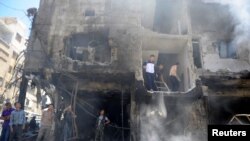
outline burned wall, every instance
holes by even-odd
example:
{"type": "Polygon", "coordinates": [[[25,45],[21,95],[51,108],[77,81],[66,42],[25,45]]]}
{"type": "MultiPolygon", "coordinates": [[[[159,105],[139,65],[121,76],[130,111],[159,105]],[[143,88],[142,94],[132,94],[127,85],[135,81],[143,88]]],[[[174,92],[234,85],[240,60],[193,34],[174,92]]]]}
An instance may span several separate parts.
{"type": "MultiPolygon", "coordinates": [[[[38,14],[39,18],[35,19],[36,26],[33,26],[32,33],[29,44],[25,69],[30,72],[39,72],[44,69],[49,68],[53,74],[53,79],[59,94],[54,97],[64,96],[64,93],[71,93],[79,83],[76,91],[80,91],[77,99],[84,98],[80,96],[90,92],[100,95],[116,90],[122,90],[127,92],[132,89],[135,80],[143,80],[141,67],[142,65],[141,33],[140,10],[136,7],[140,5],[139,0],[129,0],[125,1],[121,0],[76,0],[72,1],[60,0],[42,0],[38,14]],[[74,82],[70,81],[73,76],[74,82]],[[44,24],[46,20],[48,23],[44,24]],[[101,94],[97,92],[102,92],[101,94]]],[[[119,102],[111,97],[108,93],[105,98],[110,97],[104,102],[112,105],[107,109],[110,114],[112,122],[121,116],[117,114],[116,109],[120,112],[119,102]],[[112,111],[113,106],[117,107],[112,111]]],[[[86,120],[90,119],[89,126],[80,125],[80,128],[88,132],[90,126],[94,127],[95,119],[87,117],[86,120]]],[[[125,124],[129,124],[128,112],[125,110],[130,109],[128,102],[124,108],[124,113],[127,113],[124,117],[125,124]]],[[[86,140],[92,137],[94,130],[86,135],[79,133],[79,137],[86,140]]],[[[74,104],[78,105],[76,111],[80,113],[79,117],[87,115],[87,113],[81,114],[82,110],[78,104],[83,102],[78,101],[74,104]]],[[[56,108],[61,101],[58,97],[55,101],[56,108]]],[[[127,140],[129,137],[130,129],[125,133],[127,140]]],[[[70,97],[65,97],[65,101],[70,101],[70,97]]],[[[119,121],[118,126],[122,126],[120,118],[119,121]]],[[[129,92],[123,95],[129,96],[129,92]]],[[[105,106],[105,103],[98,106],[105,106]]],[[[60,125],[56,127],[60,130],[60,125]]],[[[60,133],[61,130],[56,131],[60,133]]],[[[119,136],[118,140],[122,137],[119,136]]]]}
{"type": "MultiPolygon", "coordinates": [[[[207,97],[208,105],[208,112],[210,113],[208,116],[209,125],[210,124],[229,124],[230,121],[233,116],[237,114],[246,114],[250,112],[249,108],[247,108],[249,105],[249,97],[243,97],[227,96],[221,97],[213,96],[211,97],[207,97]]],[[[243,121],[242,124],[245,124],[243,121]]],[[[246,123],[248,123],[247,121],[246,123]]]]}
{"type": "Polygon", "coordinates": [[[138,18],[140,15],[138,8],[136,6],[140,2],[130,0],[125,2],[110,0],[106,1],[98,0],[93,1],[83,0],[78,0],[70,2],[66,1],[45,1],[41,1],[38,17],[35,22],[38,26],[34,26],[32,32],[30,45],[27,59],[30,63],[26,63],[26,69],[36,71],[44,67],[49,67],[57,71],[63,70],[71,72],[79,72],[84,71],[84,68],[90,67],[95,68],[96,71],[111,72],[135,72],[138,79],[142,79],[140,69],[136,67],[141,65],[141,49],[140,21],[138,18]],[[47,21],[46,25],[42,24],[47,21]],[[48,19],[43,21],[42,19],[48,19]]]}
{"type": "Polygon", "coordinates": [[[246,58],[242,60],[241,54],[237,51],[239,46],[239,45],[234,43],[234,31],[236,24],[236,22],[230,10],[229,6],[216,3],[205,3],[199,0],[193,0],[192,4],[190,4],[190,11],[192,27],[192,31],[194,35],[193,39],[197,39],[200,41],[201,55],[203,68],[213,72],[220,71],[239,72],[245,70],[250,70],[250,66],[246,58]]]}

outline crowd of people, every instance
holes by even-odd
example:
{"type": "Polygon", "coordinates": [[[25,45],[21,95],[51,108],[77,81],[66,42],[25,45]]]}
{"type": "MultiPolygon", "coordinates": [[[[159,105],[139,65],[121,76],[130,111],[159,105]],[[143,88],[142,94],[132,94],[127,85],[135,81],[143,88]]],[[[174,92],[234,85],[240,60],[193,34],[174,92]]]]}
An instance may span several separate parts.
{"type": "MultiPolygon", "coordinates": [[[[52,104],[48,105],[47,108],[43,109],[40,124],[40,130],[35,118],[37,117],[33,116],[29,123],[28,120],[25,116],[25,111],[21,108],[21,104],[18,102],[15,103],[13,109],[11,103],[7,102],[9,103],[6,103],[1,115],[0,119],[4,121],[2,125],[2,129],[0,141],[24,141],[24,138],[23,133],[29,131],[37,134],[36,141],[49,141],[49,140],[54,132],[53,126],[54,122],[55,115],[54,108],[52,104]],[[38,129],[39,129],[38,135],[37,133],[38,129]]],[[[73,111],[71,105],[64,109],[62,115],[63,115],[62,126],[62,134],[60,139],[58,140],[65,141],[66,141],[73,137],[72,133],[73,125],[72,119],[77,117],[73,111]]],[[[110,123],[110,121],[106,115],[105,117],[105,111],[101,110],[96,123],[96,128],[95,141],[102,141],[104,137],[104,130],[106,125],[110,123]]]]}
{"type": "MultiPolygon", "coordinates": [[[[21,108],[21,104],[18,102],[14,103],[14,108],[13,108],[11,103],[7,102],[4,107],[0,119],[4,121],[2,125],[2,129],[0,141],[23,141],[24,136],[23,138],[24,133],[29,132],[36,132],[38,128],[38,126],[35,115],[28,123],[28,119],[26,116],[25,111],[21,108]]],[[[49,105],[48,110],[44,111],[43,112],[41,120],[41,128],[40,128],[37,140],[39,140],[40,141],[43,136],[45,138],[49,136],[51,130],[50,129],[51,126],[53,121],[54,121],[53,116],[54,114],[53,109],[53,105],[49,105]]]]}
{"type": "Polygon", "coordinates": [[[10,102],[6,103],[0,119],[4,121],[2,125],[2,131],[0,141],[21,141],[23,131],[27,128],[27,119],[26,119],[24,110],[21,109],[21,104],[17,102],[14,105],[15,108],[12,108],[12,106],[10,102]]]}
{"type": "Polygon", "coordinates": [[[179,85],[181,80],[180,79],[177,73],[178,68],[179,64],[178,62],[172,65],[169,71],[168,82],[167,80],[168,84],[164,78],[164,66],[163,64],[159,64],[157,67],[155,64],[155,56],[151,54],[148,61],[144,62],[143,67],[144,76],[145,84],[146,87],[149,92],[152,93],[155,91],[157,91],[157,87],[156,86],[155,81],[159,81],[164,83],[168,85],[171,91],[178,91],[179,89],[179,85]]]}

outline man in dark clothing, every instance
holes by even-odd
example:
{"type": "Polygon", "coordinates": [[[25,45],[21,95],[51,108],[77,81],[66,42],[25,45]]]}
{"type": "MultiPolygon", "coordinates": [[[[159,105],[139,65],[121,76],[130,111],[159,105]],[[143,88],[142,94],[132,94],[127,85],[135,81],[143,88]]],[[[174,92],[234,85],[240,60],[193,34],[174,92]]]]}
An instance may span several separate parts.
{"type": "Polygon", "coordinates": [[[0,141],[8,141],[9,139],[10,132],[10,128],[9,125],[11,112],[15,110],[13,109],[11,103],[6,103],[5,105],[5,109],[4,109],[0,118],[0,119],[4,120],[4,122],[2,126],[2,130],[1,137],[0,141]]]}
{"type": "Polygon", "coordinates": [[[37,127],[36,118],[36,116],[32,117],[32,118],[29,124],[29,130],[31,131],[35,131],[37,127]]]}
{"type": "Polygon", "coordinates": [[[164,79],[163,73],[165,73],[163,71],[164,67],[161,63],[156,69],[156,80],[161,82],[165,82],[164,79]]]}
{"type": "Polygon", "coordinates": [[[73,137],[72,130],[73,132],[73,123],[74,125],[73,121],[75,117],[76,118],[75,112],[74,114],[71,104],[70,106],[66,107],[63,112],[64,117],[63,122],[64,120],[63,136],[63,141],[66,141],[71,140],[69,139],[73,137]]]}
{"type": "Polygon", "coordinates": [[[180,78],[179,77],[177,73],[177,71],[179,63],[177,63],[171,67],[169,75],[170,87],[171,90],[174,91],[178,91],[179,89],[180,78]]]}
{"type": "Polygon", "coordinates": [[[102,110],[101,109],[100,114],[97,120],[97,124],[95,136],[95,141],[103,141],[104,133],[104,129],[106,125],[110,123],[110,120],[105,116],[105,112],[106,111],[102,110]]]}

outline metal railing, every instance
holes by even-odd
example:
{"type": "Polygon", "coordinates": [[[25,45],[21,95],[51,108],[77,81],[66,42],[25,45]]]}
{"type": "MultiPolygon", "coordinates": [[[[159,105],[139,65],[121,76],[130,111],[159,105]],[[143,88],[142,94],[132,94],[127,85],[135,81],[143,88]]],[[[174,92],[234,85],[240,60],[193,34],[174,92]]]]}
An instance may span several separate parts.
{"type": "Polygon", "coordinates": [[[246,125],[250,125],[250,114],[238,114],[234,115],[231,119],[228,124],[235,124],[246,125]]]}

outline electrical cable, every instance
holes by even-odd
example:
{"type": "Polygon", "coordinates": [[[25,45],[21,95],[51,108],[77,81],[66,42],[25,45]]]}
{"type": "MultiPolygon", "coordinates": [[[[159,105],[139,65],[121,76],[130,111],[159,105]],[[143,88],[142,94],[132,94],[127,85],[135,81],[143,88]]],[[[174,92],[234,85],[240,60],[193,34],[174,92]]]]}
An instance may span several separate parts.
{"type": "Polygon", "coordinates": [[[27,16],[27,14],[25,10],[12,7],[2,2],[0,2],[0,5],[4,6],[4,7],[12,10],[17,11],[24,13],[25,16],[27,16]]]}
{"type": "MultiPolygon", "coordinates": [[[[9,87],[13,85],[14,84],[15,86],[18,81],[19,79],[20,81],[21,77],[17,78],[18,72],[18,70],[16,70],[17,66],[18,65],[21,58],[24,54],[23,55],[24,51],[21,51],[15,59],[16,60],[15,63],[13,70],[14,70],[10,79],[6,86],[7,88],[5,88],[4,92],[0,95],[3,96],[4,96],[8,89],[8,86],[9,87]],[[12,79],[16,78],[15,79],[15,80],[12,79]]],[[[20,70],[19,71],[23,69],[23,65],[22,63],[20,70]]],[[[13,95],[15,92],[14,90],[13,95]]]]}
{"type": "MultiPolygon", "coordinates": [[[[94,114],[93,114],[83,107],[84,106],[80,104],[82,103],[77,103],[77,105],[89,115],[94,118],[96,119],[99,117],[97,116],[94,114]]],[[[130,130],[130,128],[117,126],[116,125],[108,124],[108,126],[119,129],[130,130]]],[[[64,91],[68,94],[70,93],[63,88],[61,87],[58,88],[64,91]]],[[[82,100],[80,101],[84,101],[86,100],[82,100]]]]}
{"type": "Polygon", "coordinates": [[[2,2],[0,2],[0,6],[1,5],[7,8],[11,9],[15,11],[19,11],[24,12],[24,10],[22,9],[20,9],[9,6],[6,4],[2,2]]]}

